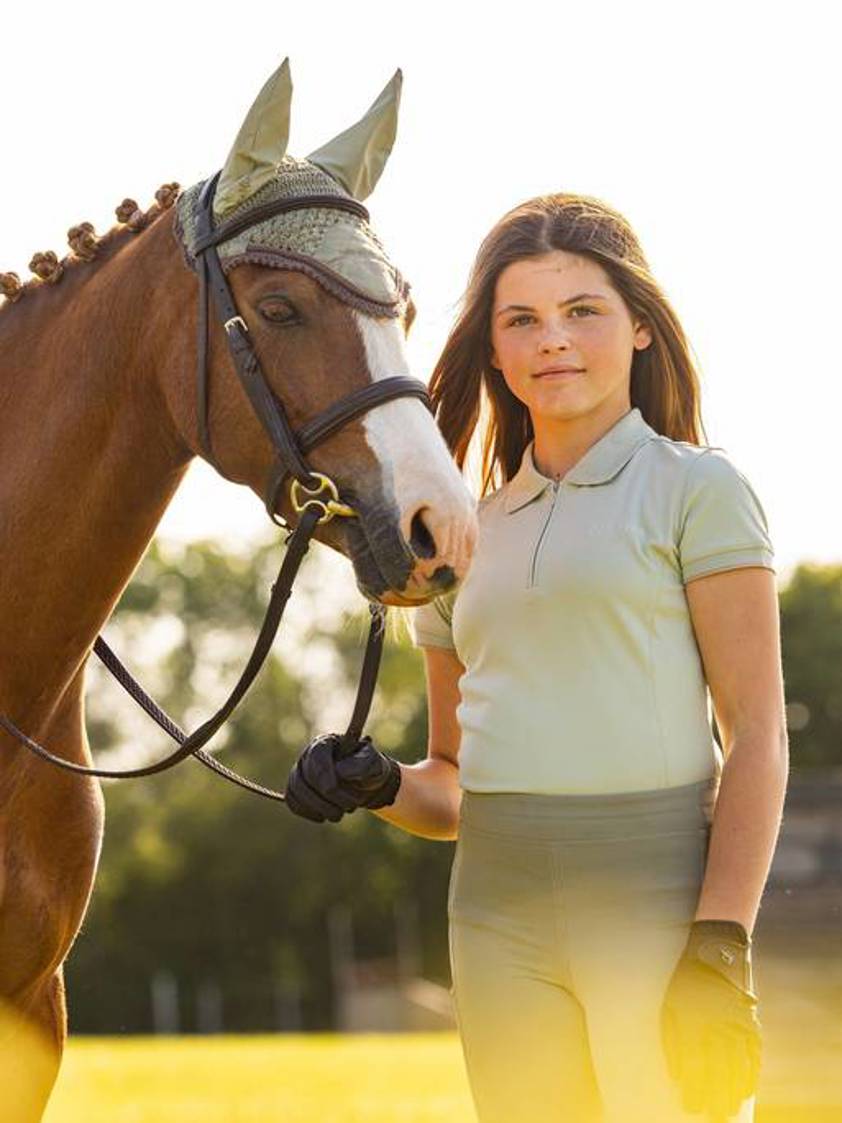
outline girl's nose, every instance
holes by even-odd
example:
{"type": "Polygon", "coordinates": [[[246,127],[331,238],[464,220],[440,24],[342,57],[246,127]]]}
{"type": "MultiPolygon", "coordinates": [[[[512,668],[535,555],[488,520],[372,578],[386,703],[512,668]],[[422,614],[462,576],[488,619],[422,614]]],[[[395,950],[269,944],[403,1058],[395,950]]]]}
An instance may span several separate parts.
{"type": "Polygon", "coordinates": [[[569,349],[570,345],[566,332],[561,329],[549,329],[542,337],[539,343],[539,348],[542,353],[553,353],[559,351],[565,351],[569,349]]]}

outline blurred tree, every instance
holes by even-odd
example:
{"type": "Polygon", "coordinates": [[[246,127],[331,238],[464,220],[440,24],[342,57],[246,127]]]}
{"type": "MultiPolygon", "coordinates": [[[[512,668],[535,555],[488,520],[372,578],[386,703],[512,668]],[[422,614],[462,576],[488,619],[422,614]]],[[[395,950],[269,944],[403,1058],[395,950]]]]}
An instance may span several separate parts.
{"type": "MultiPolygon", "coordinates": [[[[334,1014],[327,915],[334,904],[352,909],[354,945],[359,958],[390,956],[395,950],[394,903],[404,897],[417,907],[422,972],[445,985],[449,982],[446,899],[453,844],[437,844],[395,829],[361,809],[336,824],[315,825],[225,783],[189,760],[172,772],[145,780],[106,784],[106,840],[92,907],[68,965],[71,1019],[75,1032],[147,1031],[152,1028],[150,981],[158,970],[170,971],[180,983],[182,1029],[196,1029],[198,996],[209,983],[220,988],[226,1029],[268,1030],[277,1026],[278,987],[299,991],[304,1029],[331,1028],[334,1014]]],[[[242,558],[208,542],[177,549],[152,546],[119,605],[108,634],[173,716],[192,729],[219,704],[238,675],[257,632],[279,558],[275,541],[242,558]]],[[[316,549],[303,568],[272,655],[233,719],[212,743],[236,769],[281,789],[297,754],[313,735],[346,725],[358,680],[369,616],[348,569],[348,597],[336,597],[336,580],[316,549]]],[[[804,768],[842,763],[842,566],[801,565],[781,594],[782,639],[793,767],[804,768]]],[[[416,761],[425,755],[426,711],[422,660],[392,609],[379,682],[367,728],[380,748],[403,761],[416,761]]],[[[160,755],[172,745],[95,664],[90,669],[88,726],[95,754],[126,762],[160,755]]]]}
{"type": "MultiPolygon", "coordinates": [[[[438,845],[392,828],[363,809],[334,824],[317,825],[295,817],[280,804],[264,801],[225,783],[191,760],[172,771],[146,780],[106,783],[106,839],[92,906],[67,968],[72,1028],[77,1032],[147,1031],[152,1028],[150,979],[163,968],[180,983],[182,1030],[195,1029],[197,995],[210,981],[221,989],[225,1028],[246,1030],[275,1029],[279,985],[300,990],[304,1028],[330,1028],[334,1011],[326,914],[334,903],[352,907],[355,950],[361,959],[395,952],[394,903],[403,896],[418,904],[423,973],[448,984],[446,898],[453,844],[438,845]]],[[[151,547],[109,625],[109,635],[182,727],[192,728],[218,705],[239,672],[261,620],[277,561],[277,545],[261,547],[246,561],[207,543],[188,546],[181,554],[151,547]]],[[[322,699],[339,695],[348,723],[370,615],[360,598],[360,609],[344,611],[331,628],[316,613],[291,646],[283,625],[273,654],[222,736],[225,761],[249,775],[281,790],[297,754],[314,733],[325,731],[322,699]],[[335,650],[337,657],[320,684],[299,677],[298,662],[318,644],[335,650]]],[[[367,728],[381,748],[408,762],[425,755],[426,709],[420,653],[404,643],[386,642],[376,700],[367,728]]],[[[89,700],[92,749],[123,761],[160,755],[172,745],[142,714],[140,726],[115,684],[92,666],[89,700]],[[127,721],[143,732],[142,750],[117,743],[115,730],[127,721]]],[[[311,597],[315,566],[308,561],[309,580],[296,585],[295,597],[311,597]]]]}
{"type": "Polygon", "coordinates": [[[793,766],[801,769],[842,764],[842,565],[823,565],[803,563],[796,568],[781,595],[781,629],[788,722],[793,766]]]}

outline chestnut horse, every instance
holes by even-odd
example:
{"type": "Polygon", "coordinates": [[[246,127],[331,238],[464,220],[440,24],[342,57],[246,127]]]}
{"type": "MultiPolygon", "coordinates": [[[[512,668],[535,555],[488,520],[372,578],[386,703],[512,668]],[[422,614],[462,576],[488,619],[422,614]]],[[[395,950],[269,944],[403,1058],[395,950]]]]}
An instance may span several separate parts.
{"type": "MultiPolygon", "coordinates": [[[[32,262],[37,278],[20,287],[11,273],[2,275],[6,302],[0,311],[0,513],[3,549],[0,589],[0,708],[29,735],[70,761],[91,763],[84,725],[84,674],[91,647],[136,567],[193,456],[201,453],[195,372],[197,281],[172,205],[177,185],[166,186],[150,212],[117,208],[123,222],[99,239],[87,225],[70,231],[74,253],[60,262],[52,254],[32,262]]],[[[32,756],[0,730],[0,1111],[4,1120],[39,1121],[57,1073],[66,1031],[62,965],[82,922],[94,881],[103,832],[103,802],[98,782],[61,771],[32,756]]],[[[319,526],[315,537],[351,558],[358,585],[367,597],[389,604],[419,603],[464,577],[476,538],[475,505],[426,406],[416,398],[405,397],[376,405],[308,453],[308,463],[353,493],[359,518],[336,518],[319,526]]],[[[240,259],[227,277],[271,385],[296,430],[338,398],[379,378],[408,373],[403,342],[412,304],[380,315],[375,304],[363,311],[343,296],[340,253],[325,275],[296,261],[240,259]]],[[[212,319],[209,331],[210,432],[215,462],[225,476],[263,495],[275,454],[235,375],[221,326],[212,319]]],[[[247,207],[254,190],[273,190],[287,165],[314,175],[318,162],[287,161],[283,136],[266,177],[266,134],[251,130],[264,151],[243,164],[242,142],[226,164],[229,206],[247,207]]],[[[320,162],[336,183],[365,194],[371,186],[372,129],[383,131],[382,99],[363,142],[367,164],[347,155],[358,122],[320,162]]],[[[384,271],[373,233],[373,263],[356,257],[352,268],[384,271]]],[[[294,525],[287,485],[277,511],[294,525]]],[[[267,105],[264,87],[262,111],[277,112],[277,97],[267,105]]]]}

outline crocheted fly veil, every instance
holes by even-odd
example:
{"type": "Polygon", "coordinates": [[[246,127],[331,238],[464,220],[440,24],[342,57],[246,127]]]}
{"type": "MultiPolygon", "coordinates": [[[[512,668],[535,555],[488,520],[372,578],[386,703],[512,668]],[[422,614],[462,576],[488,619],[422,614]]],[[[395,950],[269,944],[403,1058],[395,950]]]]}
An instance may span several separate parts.
{"type": "MultiPolygon", "coordinates": [[[[265,84],[244,122],[221,175],[214,198],[214,216],[217,225],[267,203],[284,198],[310,196],[364,199],[374,189],[394,141],[402,77],[399,70],[361,120],[304,160],[286,154],[291,93],[288,59],[265,84]]],[[[304,272],[341,300],[373,316],[395,317],[402,313],[409,289],[366,218],[343,209],[320,206],[291,210],[270,217],[220,243],[218,253],[224,272],[245,261],[304,272]]],[[[193,267],[196,230],[196,204],[203,185],[200,181],[182,193],[177,202],[176,228],[189,265],[193,267]]]]}

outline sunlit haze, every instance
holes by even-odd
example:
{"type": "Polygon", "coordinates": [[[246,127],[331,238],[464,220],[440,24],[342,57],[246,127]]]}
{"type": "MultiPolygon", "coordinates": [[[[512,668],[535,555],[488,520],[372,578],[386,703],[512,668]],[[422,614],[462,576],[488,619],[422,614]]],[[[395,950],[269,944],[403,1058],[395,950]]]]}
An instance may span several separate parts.
{"type": "MultiPolygon", "coordinates": [[[[840,365],[837,334],[840,180],[836,158],[839,98],[837,37],[830,33],[831,5],[612,3],[577,5],[537,3],[497,9],[479,5],[273,4],[244,1],[234,6],[187,3],[125,11],[84,4],[16,6],[6,16],[0,51],[4,88],[1,269],[26,275],[35,250],[66,252],[66,229],[87,219],[101,232],[113,224],[113,208],[128,194],[147,207],[158,184],[174,179],[187,186],[221,166],[245,112],[269,73],[289,54],[294,85],[290,152],[303,157],[360,116],[398,65],[405,75],[397,144],[370,204],[374,226],[412,286],[419,313],[408,344],[415,372],[426,380],[444,340],[479,240],[504,210],[540,191],[567,190],[596,195],[626,214],[680,317],[701,366],[707,441],[725,448],[754,486],[767,512],[781,580],[799,560],[842,560],[839,478],[840,365]]],[[[161,524],[160,535],[181,540],[211,536],[242,548],[271,529],[258,499],[196,464],[161,524]]]]}

